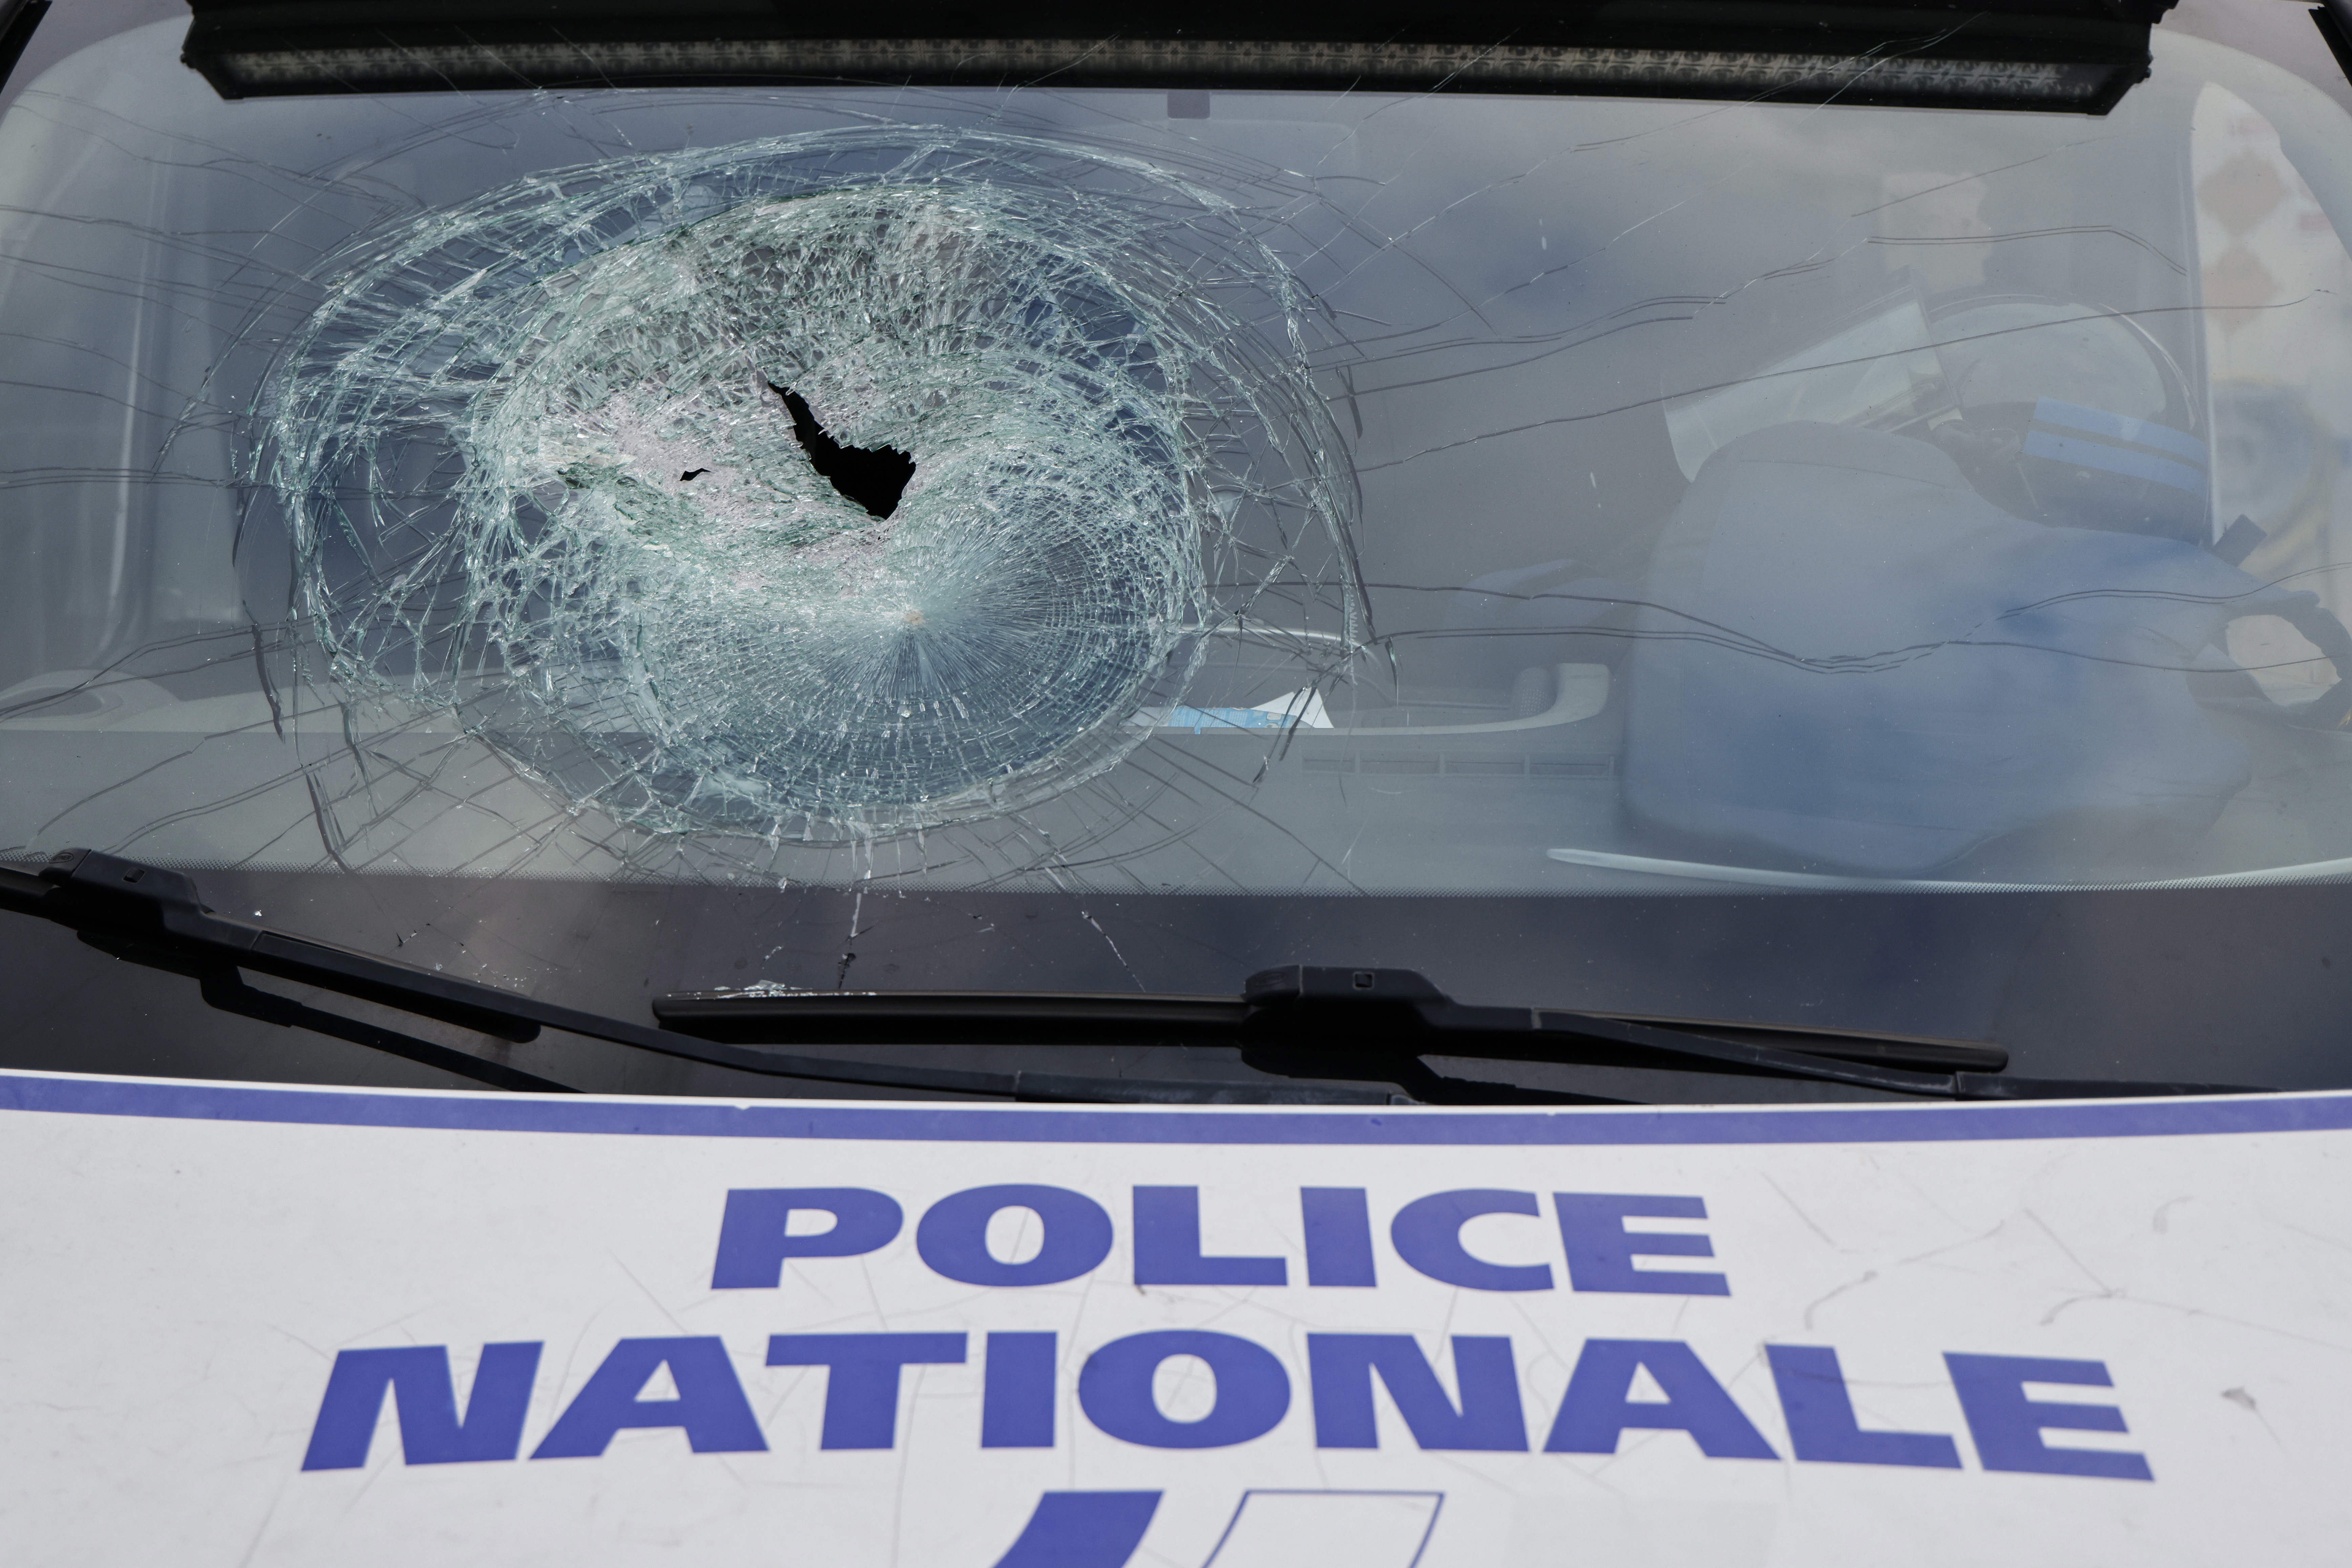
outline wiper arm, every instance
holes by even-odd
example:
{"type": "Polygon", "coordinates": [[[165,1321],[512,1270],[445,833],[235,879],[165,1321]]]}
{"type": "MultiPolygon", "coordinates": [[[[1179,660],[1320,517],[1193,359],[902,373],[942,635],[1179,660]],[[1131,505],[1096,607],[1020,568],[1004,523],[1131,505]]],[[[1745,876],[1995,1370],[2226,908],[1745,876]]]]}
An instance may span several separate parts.
{"type": "Polygon", "coordinates": [[[503,1089],[571,1092],[568,1085],[250,988],[240,972],[263,974],[519,1043],[535,1039],[543,1027],[685,1060],[770,1075],[871,1087],[927,1090],[1043,1101],[1084,1100],[1150,1103],[1390,1103],[1397,1097],[1371,1091],[1278,1082],[1139,1080],[1074,1074],[970,1071],[833,1060],[701,1040],[560,1006],[488,985],[417,968],[215,914],[203,904],[194,882],[185,874],[97,852],[70,849],[56,854],[37,876],[0,867],[0,907],[52,920],[118,958],[196,978],[206,1004],[263,1021],[310,1029],[503,1089]]]}
{"type": "MultiPolygon", "coordinates": [[[[520,1044],[551,1029],[672,1057],[773,1076],[855,1085],[1027,1099],[1175,1103],[1393,1103],[1401,1095],[1318,1084],[949,1069],[785,1053],[758,1040],[800,1043],[1085,1044],[1213,1039],[1238,1046],[1244,1064],[1276,1076],[1392,1083],[1423,1103],[1610,1103],[1591,1096],[1471,1082],[1431,1071],[1420,1059],[1430,1055],[1595,1064],[1643,1059],[1710,1070],[1840,1082],[1899,1093],[1970,1100],[2265,1092],[2235,1085],[2021,1079],[1971,1071],[1921,1071],[1655,1023],[1561,1011],[1458,1004],[1413,970],[1291,967],[1254,975],[1239,997],[992,993],[705,994],[666,997],[653,1004],[659,1029],[598,1015],[223,916],[208,909],[185,874],[97,852],[60,851],[37,877],[0,867],[0,907],[50,919],[116,957],[196,978],[207,1005],[268,1022],[312,1030],[506,1089],[564,1092],[568,1085],[250,988],[241,972],[264,974],[520,1044]]],[[[1853,1054],[1867,1042],[1838,1036],[1830,1048],[1853,1054]]]]}
{"type": "MultiPolygon", "coordinates": [[[[677,994],[656,999],[653,1010],[667,1028],[713,1040],[823,1040],[844,1043],[1135,1041],[1236,1043],[1252,1067],[1306,1077],[1405,1082],[1412,1070],[1399,1063],[1431,1056],[1607,1065],[1646,1065],[1811,1080],[1926,1097],[1978,1100],[2266,1092],[2244,1086],[2122,1081],[2042,1080],[1999,1075],[2007,1055],[1997,1047],[1797,1030],[1622,1019],[1558,1009],[1488,1007],[1459,1003],[1413,970],[1292,966],[1255,974],[1238,997],[1066,993],[908,992],[677,994]]],[[[1416,1081],[1416,1098],[1433,1097],[1416,1081]]]]}
{"type": "Polygon", "coordinates": [[[1890,1039],[1881,1060],[1849,1060],[1861,1042],[1856,1036],[1830,1036],[1826,1049],[1801,1051],[1759,1041],[1754,1035],[1797,1036],[1792,1030],[1742,1030],[1748,1039],[1709,1033],[1696,1026],[1646,1022],[1559,1009],[1479,1007],[1456,1002],[1414,971],[1297,966],[1252,976],[1244,995],[1272,1019],[1289,1009],[1303,1017],[1320,1015],[1333,1024],[1381,1018],[1393,1036],[1427,1038],[1420,1052],[1558,1061],[1591,1061],[1596,1049],[1606,1061],[1613,1051],[1707,1065],[1715,1069],[1830,1082],[1900,1093],[1965,1101],[2269,1092],[2252,1086],[2174,1082],[2030,1079],[1969,1071],[1928,1071],[1886,1064],[1893,1052],[1919,1043],[1890,1039]]]}
{"type": "MultiPolygon", "coordinates": [[[[1299,995],[1295,967],[1255,975],[1242,995],[1066,992],[911,991],[836,992],[754,990],[667,994],[652,1002],[655,1015],[666,1027],[709,1039],[747,1042],[819,1037],[835,1043],[1102,1043],[1113,1040],[1164,1041],[1221,1036],[1271,1035],[1346,1025],[1355,1043],[1386,1012],[1384,1037],[1434,1030],[1490,1033],[1528,1027],[1525,1009],[1461,1008],[1412,970],[1316,970],[1322,995],[1299,995]],[[1357,975],[1373,975],[1372,987],[1357,987],[1357,975]],[[1327,977],[1343,977],[1344,989],[1331,986],[1327,977]]],[[[2000,1071],[2009,1053],[1992,1044],[1692,1019],[1611,1015],[1610,1021],[1895,1067],[2000,1071]]],[[[1599,1015],[1553,1012],[1549,1016],[1601,1020],[1599,1015]]]]}

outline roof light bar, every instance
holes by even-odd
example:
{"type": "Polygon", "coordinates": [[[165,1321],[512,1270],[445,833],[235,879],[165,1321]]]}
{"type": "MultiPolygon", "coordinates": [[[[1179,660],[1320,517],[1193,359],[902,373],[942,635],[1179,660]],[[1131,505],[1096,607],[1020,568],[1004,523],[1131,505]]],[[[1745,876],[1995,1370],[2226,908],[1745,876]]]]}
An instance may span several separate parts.
{"type": "Polygon", "coordinates": [[[1277,2],[1236,16],[1188,6],[1181,16],[1140,5],[1087,18],[1079,7],[990,17],[985,35],[964,8],[909,4],[866,36],[818,36],[794,15],[739,4],[720,11],[487,0],[461,24],[437,6],[309,3],[226,5],[199,0],[183,57],[224,96],[814,83],[1582,94],[2104,112],[2147,73],[2148,20],[2171,0],[1998,0],[1973,7],[1759,4],[1748,0],[1610,0],[1543,14],[1528,7],[1470,6],[1435,33],[1426,13],[1391,18],[1378,5],[1338,24],[1277,2]]]}

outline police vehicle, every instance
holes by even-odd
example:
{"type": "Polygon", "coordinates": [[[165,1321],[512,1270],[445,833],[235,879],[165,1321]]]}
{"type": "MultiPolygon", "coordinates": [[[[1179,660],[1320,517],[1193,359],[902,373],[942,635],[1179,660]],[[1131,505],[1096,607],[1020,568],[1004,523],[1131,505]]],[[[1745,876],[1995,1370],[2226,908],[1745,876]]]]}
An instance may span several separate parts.
{"type": "Polygon", "coordinates": [[[756,1563],[989,1568],[2331,1563],[2342,1556],[2352,1281],[2352,9],[2268,0],[1559,0],[1556,5],[797,6],[751,0],[13,0],[0,29],[0,1537],[12,1564],[756,1563]]]}

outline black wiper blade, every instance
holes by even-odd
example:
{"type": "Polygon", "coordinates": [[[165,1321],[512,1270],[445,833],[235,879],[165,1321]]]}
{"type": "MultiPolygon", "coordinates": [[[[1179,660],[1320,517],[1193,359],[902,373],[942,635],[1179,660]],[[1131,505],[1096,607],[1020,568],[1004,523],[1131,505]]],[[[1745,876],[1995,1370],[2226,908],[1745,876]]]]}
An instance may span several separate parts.
{"type": "Polygon", "coordinates": [[[1935,1071],[2002,1072],[2010,1063],[2007,1049],[1990,1041],[1846,1030],[1790,1024],[1760,1024],[1750,1021],[1616,1013],[1595,1016],[1692,1034],[1794,1051],[1811,1056],[1935,1071]]]}
{"type": "Polygon", "coordinates": [[[2263,1092],[2247,1086],[2116,1081],[2058,1081],[2000,1076],[2007,1052],[1981,1043],[1611,1017],[1567,1010],[1460,1004],[1414,970],[1292,966],[1252,975],[1240,996],[985,992],[771,992],[675,994],[656,999],[654,1013],[669,1029],[714,1040],[849,1043],[1227,1043],[1241,1046],[1244,1061],[1262,1070],[1323,1079],[1371,1079],[1405,1084],[1423,1101],[1441,1093],[1406,1064],[1429,1056],[1606,1065],[1643,1065],[1811,1080],[1933,1098],[2000,1099],[2263,1092]]]}
{"type": "Polygon", "coordinates": [[[1183,1042],[1230,1035],[1249,1019],[1255,1009],[1244,996],[1026,991],[759,991],[671,993],[654,999],[651,1010],[666,1028],[709,1040],[732,1041],[823,1040],[830,1044],[1084,1044],[1183,1042]]]}
{"type": "Polygon", "coordinates": [[[50,919],[117,957],[196,978],[206,1004],[265,1021],[308,1029],[418,1061],[498,1088],[562,1092],[570,1086],[248,987],[244,972],[262,974],[520,1043],[551,1029],[676,1058],[789,1079],[1027,1100],[1159,1103],[1613,1103],[1600,1097],[1469,1082],[1429,1069],[1424,1056],[1596,1063],[1632,1057],[1718,1071],[1816,1080],[1938,1098],[1996,1099],[2267,1092],[2241,1085],[2021,1079],[1966,1071],[1924,1072],[1593,1014],[1458,1004],[1414,971],[1293,966],[1252,976],[1240,997],[1009,993],[698,994],[667,997],[654,1004],[659,1029],[598,1015],[223,916],[207,908],[185,874],[94,851],[60,851],[37,876],[0,867],[0,907],[50,919]],[[1233,1082],[943,1068],[782,1052],[782,1044],[1196,1041],[1205,1037],[1237,1045],[1243,1064],[1273,1077],[1233,1082]],[[1284,1078],[1394,1083],[1404,1094],[1279,1080],[1284,1078]]]}
{"type": "Polygon", "coordinates": [[[193,881],[183,873],[96,852],[60,851],[37,876],[0,867],[0,907],[52,920],[119,958],[195,978],[208,1005],[268,1022],[308,1029],[404,1057],[497,1088],[571,1092],[568,1085],[259,990],[244,983],[243,971],[262,974],[520,1043],[551,1029],[668,1056],[774,1076],[873,1087],[956,1092],[1023,1100],[1156,1103],[1389,1104],[1395,1096],[1372,1091],[1268,1082],[1167,1081],[949,1069],[812,1057],[701,1040],[560,1006],[488,985],[421,969],[218,915],[205,906],[193,881]]]}
{"type": "MultiPolygon", "coordinates": [[[[1834,1054],[1701,1032],[1692,1026],[1645,1022],[1561,1009],[1484,1007],[1458,1003],[1414,971],[1297,966],[1253,975],[1244,993],[1267,1025],[1289,1009],[1303,1019],[1320,1016],[1327,1030],[1353,1018],[1360,1028],[1378,1017],[1392,1035],[1410,1040],[1417,1029],[1430,1040],[1422,1053],[1575,1061],[1614,1051],[1732,1071],[1843,1083],[1896,1093],[1965,1100],[2157,1096],[2272,1092],[2255,1086],[2137,1081],[2041,1080],[1966,1071],[1916,1071],[1871,1060],[1845,1060],[1857,1037],[1836,1036],[1834,1054]]],[[[1754,1034],[1794,1035],[1792,1030],[1755,1030],[1754,1034]]],[[[1917,1043],[1888,1040],[1889,1048],[1917,1043]]]]}
{"type": "MultiPolygon", "coordinates": [[[[1286,1031],[1262,1030],[1265,1011],[1244,996],[1095,992],[899,991],[830,992],[756,990],[667,994],[653,1000],[654,1015],[669,1030],[713,1040],[802,1044],[1049,1047],[1189,1046],[1238,1047],[1246,1066],[1279,1076],[1392,1083],[1404,1091],[1408,1103],[1620,1104],[1622,1100],[1464,1079],[1433,1071],[1412,1052],[1381,1049],[1377,1042],[1360,1041],[1356,1050],[1302,1058],[1286,1050],[1286,1031]]],[[[1033,1072],[1024,1080],[1034,1086],[1044,1080],[1033,1072]]]]}
{"type": "MultiPolygon", "coordinates": [[[[1174,1043],[1308,1026],[1333,1003],[1355,1001],[1354,971],[1330,971],[1349,977],[1348,996],[1303,998],[1284,988],[1294,970],[1276,970],[1252,978],[1248,993],[1230,995],[1021,991],[723,991],[667,994],[653,1001],[654,1015],[667,1028],[708,1039],[749,1042],[823,1039],[832,1043],[1174,1043]]],[[[1707,1020],[1610,1015],[1621,1022],[1889,1066],[1998,1072],[2007,1065],[2008,1052],[1994,1044],[1707,1020]]],[[[1415,1027],[1467,1027],[1440,1022],[1425,1003],[1452,1003],[1412,971],[1382,970],[1381,1001],[1393,1001],[1399,987],[1420,990],[1415,1027]]],[[[1480,1009],[1444,1016],[1486,1026],[1517,1027],[1527,1016],[1517,1009],[1480,1009]]],[[[1360,1027],[1367,1015],[1354,1008],[1344,1020],[1360,1027]]]]}

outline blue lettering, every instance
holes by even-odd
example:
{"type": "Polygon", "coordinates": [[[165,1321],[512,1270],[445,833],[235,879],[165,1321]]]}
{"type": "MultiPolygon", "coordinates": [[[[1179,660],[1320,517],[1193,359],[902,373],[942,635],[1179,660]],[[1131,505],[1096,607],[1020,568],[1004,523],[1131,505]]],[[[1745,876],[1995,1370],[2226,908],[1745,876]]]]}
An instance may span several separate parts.
{"type": "Polygon", "coordinates": [[[1777,1458],[1776,1452],[1685,1343],[1594,1339],[1586,1342],[1544,1449],[1549,1452],[1615,1453],[1621,1433],[1627,1428],[1685,1430],[1708,1458],[1777,1458]],[[1636,1372],[1645,1367],[1667,1396],[1664,1401],[1633,1401],[1629,1396],[1636,1372]]]}
{"type": "Polygon", "coordinates": [[[1391,1224],[1391,1241],[1400,1256],[1412,1268],[1430,1278],[1465,1288],[1500,1291],[1540,1291],[1554,1288],[1549,1265],[1505,1266],[1473,1258],[1461,1244],[1459,1231],[1470,1218],[1495,1213],[1538,1215],[1538,1201],[1532,1193],[1488,1189],[1469,1189],[1427,1196],[1404,1206],[1391,1224]]]}
{"type": "Polygon", "coordinates": [[[2042,1429],[2052,1428],[2124,1433],[2128,1430],[2121,1411],[2114,1406],[2032,1401],[2024,1396],[2027,1382],[2112,1387],[2111,1376],[2101,1362],[1946,1354],[1945,1357],[1980,1462],[1986,1469],[2150,1480],[2153,1475],[2144,1456],[2136,1452],[2051,1448],[2042,1440],[2042,1429]]]}
{"type": "Polygon", "coordinates": [[[1085,1274],[1099,1264],[1110,1249],[1114,1231],[1108,1215],[1090,1198],[1058,1186],[1003,1185],[971,1189],[940,1199],[927,1211],[917,1228],[918,1252],[934,1272],[961,1282],[992,1287],[1055,1284],[1085,1274]],[[1005,1263],[987,1251],[984,1234],[993,1215],[1006,1207],[1028,1207],[1043,1221],[1044,1239],[1040,1252],[1024,1263],[1005,1263]]]}
{"type": "Polygon", "coordinates": [[[446,1346],[345,1350],[336,1357],[302,1466],[305,1471],[363,1467],[387,1389],[393,1394],[405,1464],[414,1465],[515,1459],[542,1344],[534,1342],[486,1345],[462,1421],[457,1415],[446,1346]]]}
{"type": "Polygon", "coordinates": [[[1132,1194],[1134,1277],[1136,1284],[1276,1286],[1286,1283],[1286,1264],[1284,1259],[1261,1257],[1211,1257],[1202,1255],[1197,1186],[1136,1186],[1132,1194]]]}
{"type": "Polygon", "coordinates": [[[1261,1346],[1235,1336],[1202,1331],[1161,1331],[1128,1336],[1105,1345],[1090,1355],[1078,1378],[1078,1401],[1088,1418],[1107,1435],[1143,1446],[1166,1448],[1201,1448],[1235,1445],[1261,1436],[1276,1426],[1289,1408],[1289,1380],[1279,1360],[1261,1346]],[[1180,1354],[1198,1357],[1211,1367],[1215,1382],[1214,1404],[1207,1414],[1195,1421],[1180,1422],[1164,1416],[1154,1398],[1154,1377],[1162,1362],[1180,1354]]]}
{"type": "Polygon", "coordinates": [[[1123,1568],[1131,1559],[1151,1521],[1161,1494],[1156,1491],[1070,1491],[1044,1493],[1023,1531],[994,1568],[1123,1568]]]}
{"type": "Polygon", "coordinates": [[[1727,1281],[1722,1274],[1638,1270],[1632,1262],[1635,1255],[1713,1256],[1710,1239],[1698,1235],[1626,1231],[1622,1221],[1627,1215],[1704,1219],[1706,1208],[1699,1197],[1554,1193],[1554,1200],[1573,1290],[1593,1291],[1729,1295],[1727,1281]]]}
{"type": "Polygon", "coordinates": [[[883,1193],[857,1188],[800,1188],[796,1189],[734,1189],[727,1195],[712,1283],[714,1289],[778,1289],[785,1260],[794,1257],[838,1257],[858,1255],[877,1249],[898,1235],[904,1220],[899,1204],[883,1193]],[[786,1234],[791,1216],[796,1212],[831,1213],[835,1223],[826,1231],[797,1236],[786,1234]]]}
{"type": "Polygon", "coordinates": [[[1422,1449],[1524,1452],[1528,1444],[1511,1343],[1505,1337],[1455,1336],[1451,1343],[1461,1399],[1458,1410],[1413,1339],[1410,1335],[1309,1334],[1307,1340],[1312,1401],[1318,1448],[1370,1448],[1379,1446],[1372,1382],[1376,1374],[1422,1449]]]}
{"type": "Polygon", "coordinates": [[[982,1426],[982,1448],[1052,1448],[1055,1439],[1056,1334],[1046,1333],[990,1333],[986,1337],[982,1426]]]}
{"type": "Polygon", "coordinates": [[[825,1365],[829,1370],[820,1440],[822,1449],[887,1449],[894,1446],[901,1368],[906,1364],[961,1364],[966,1360],[966,1336],[961,1333],[775,1335],[768,1340],[767,1365],[825,1365]]]}
{"type": "Polygon", "coordinates": [[[1301,1193],[1307,1280],[1312,1287],[1371,1287],[1377,1285],[1370,1225],[1365,1189],[1359,1188],[1303,1187],[1301,1193]]]}
{"type": "Polygon", "coordinates": [[[762,1451],[767,1448],[721,1340],[714,1336],[623,1339],[591,1376],[531,1455],[532,1460],[601,1456],[619,1431],[629,1428],[680,1427],[695,1453],[762,1451]],[[678,1391],[677,1398],[647,1400],[637,1397],[653,1374],[667,1364],[678,1391]]]}
{"type": "Polygon", "coordinates": [[[1961,1463],[1954,1441],[1945,1435],[1861,1429],[1834,1349],[1771,1345],[1765,1349],[1789,1428],[1795,1458],[1804,1461],[1958,1469],[1961,1463]]]}

